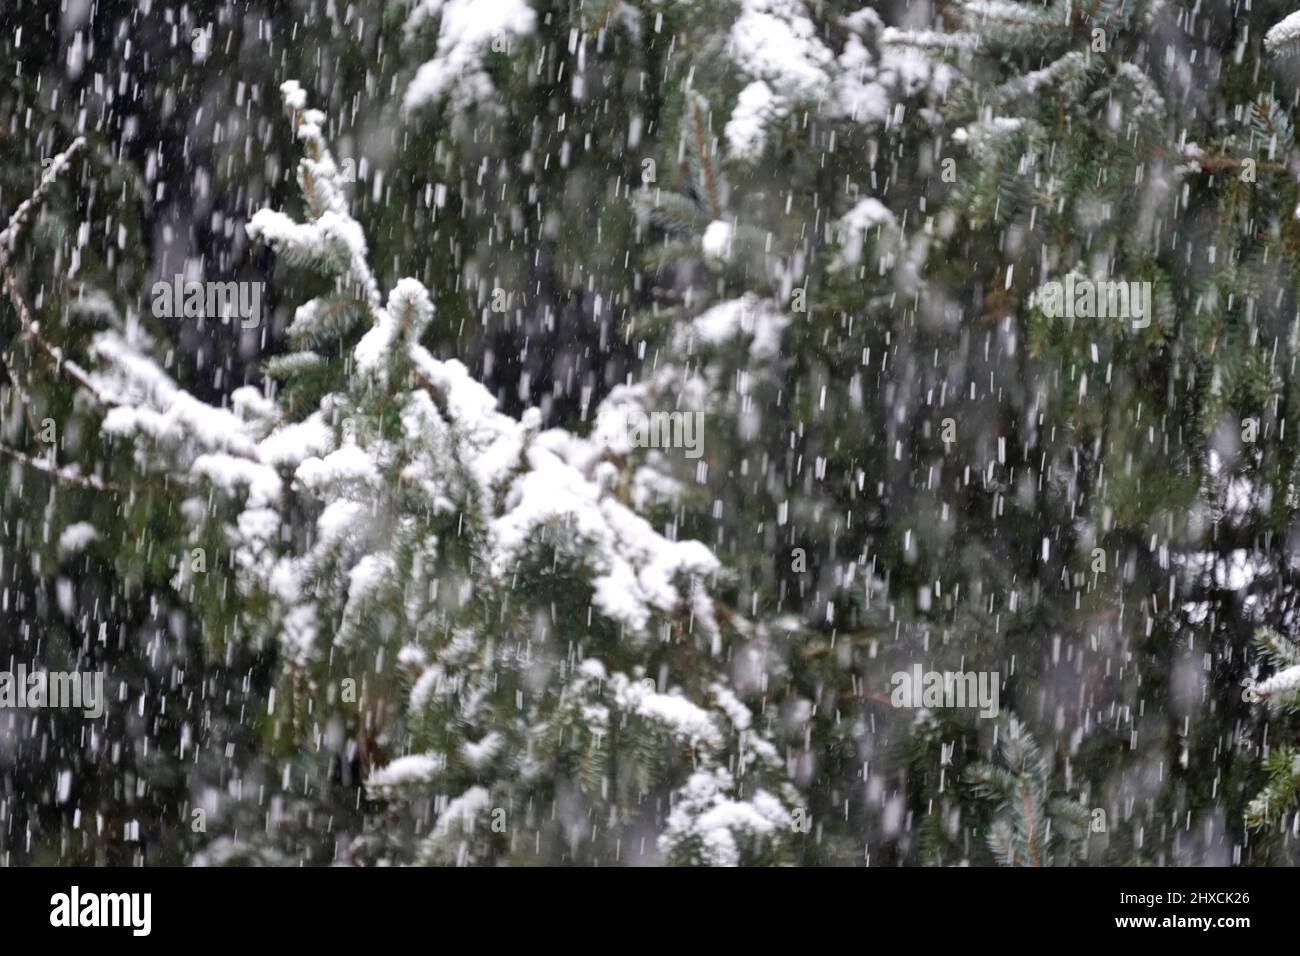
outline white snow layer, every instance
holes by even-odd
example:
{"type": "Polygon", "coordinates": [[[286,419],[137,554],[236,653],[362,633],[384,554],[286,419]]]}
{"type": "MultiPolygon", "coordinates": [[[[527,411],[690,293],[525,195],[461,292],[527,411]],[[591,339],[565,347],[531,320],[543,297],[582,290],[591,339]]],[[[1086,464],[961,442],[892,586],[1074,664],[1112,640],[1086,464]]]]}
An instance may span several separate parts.
{"type": "Polygon", "coordinates": [[[408,41],[428,20],[439,18],[437,47],[434,57],[421,66],[405,92],[402,108],[409,111],[451,96],[455,112],[459,113],[473,106],[490,107],[495,91],[483,63],[489,52],[508,52],[511,39],[531,34],[535,30],[536,14],[523,0],[422,0],[413,10],[406,26],[408,41]]]}
{"type": "Polygon", "coordinates": [[[1265,35],[1264,40],[1265,48],[1271,51],[1276,50],[1300,38],[1300,9],[1289,15],[1269,29],[1265,35]]]}
{"type": "Polygon", "coordinates": [[[880,39],[897,38],[897,31],[886,31],[877,13],[866,7],[840,20],[849,33],[838,55],[823,43],[801,0],[741,0],[741,11],[728,36],[728,51],[736,69],[751,82],[742,89],[723,131],[730,157],[754,161],[765,148],[770,127],[788,119],[799,105],[815,108],[818,112],[870,124],[889,122],[896,97],[911,95],[929,83],[940,93],[952,74],[951,67],[929,60],[921,51],[900,43],[877,43],[880,39]]]}
{"type": "Polygon", "coordinates": [[[59,542],[59,550],[67,554],[73,554],[81,552],[91,543],[99,538],[97,530],[89,522],[75,522],[67,526],[60,535],[59,542]]]}

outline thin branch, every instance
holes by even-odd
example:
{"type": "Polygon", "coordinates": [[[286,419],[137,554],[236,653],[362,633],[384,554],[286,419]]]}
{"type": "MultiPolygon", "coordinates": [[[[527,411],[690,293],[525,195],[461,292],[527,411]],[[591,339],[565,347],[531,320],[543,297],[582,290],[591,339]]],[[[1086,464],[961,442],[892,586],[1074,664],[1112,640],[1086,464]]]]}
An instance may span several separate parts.
{"type": "Polygon", "coordinates": [[[38,324],[34,322],[22,298],[16,282],[8,266],[8,261],[20,231],[27,223],[59,176],[69,165],[73,156],[85,145],[85,138],[78,136],[67,148],[52,159],[31,196],[17,207],[0,233],[0,271],[6,291],[21,321],[25,337],[34,341],[54,361],[56,370],[66,375],[96,398],[102,404],[117,404],[106,398],[92,382],[88,374],[76,363],[64,357],[61,350],[51,344],[40,333],[38,324]]]}
{"type": "Polygon", "coordinates": [[[1178,148],[1158,147],[1155,154],[1161,158],[1172,157],[1197,164],[1203,172],[1212,172],[1230,169],[1239,169],[1246,166],[1247,162],[1253,162],[1257,170],[1269,172],[1285,172],[1289,168],[1283,163],[1271,160],[1259,160],[1252,156],[1240,157],[1223,154],[1208,153],[1198,148],[1183,147],[1178,148]]]}
{"type": "Polygon", "coordinates": [[[1032,866],[1036,867],[1040,866],[1037,850],[1028,788],[1022,782],[1021,786],[1022,796],[1022,809],[1027,831],[1027,842],[1030,861],[1032,866]]]}
{"type": "Polygon", "coordinates": [[[29,429],[33,432],[39,431],[34,412],[34,404],[18,380],[17,376],[12,373],[12,353],[6,352],[4,356],[0,358],[0,364],[11,370],[9,385],[17,396],[29,429]]]}
{"type": "Polygon", "coordinates": [[[707,198],[712,215],[716,220],[721,214],[714,172],[708,158],[707,145],[698,105],[692,103],[692,124],[696,150],[701,166],[706,188],[707,198]]]}
{"type": "Polygon", "coordinates": [[[17,207],[3,230],[0,230],[0,264],[6,263],[14,246],[18,233],[30,218],[56,180],[58,176],[68,165],[73,155],[85,145],[85,139],[79,136],[63,152],[56,155],[42,174],[41,181],[31,196],[17,207]]]}
{"type": "Polygon", "coordinates": [[[614,10],[619,6],[620,0],[607,0],[604,6],[593,18],[590,24],[584,31],[585,36],[590,37],[595,35],[605,28],[614,10]]]}
{"type": "Polygon", "coordinates": [[[93,490],[129,494],[131,489],[114,483],[106,482],[93,476],[82,475],[62,469],[53,463],[38,459],[4,444],[0,444],[0,453],[8,455],[30,466],[59,480],[93,490]]]}
{"type": "Polygon", "coordinates": [[[24,336],[35,342],[55,364],[56,371],[66,375],[103,405],[114,406],[118,403],[102,393],[89,377],[88,373],[75,362],[65,357],[60,349],[53,345],[40,333],[38,324],[34,322],[22,299],[15,280],[7,266],[0,266],[0,274],[11,301],[20,318],[24,331],[24,336]]]}

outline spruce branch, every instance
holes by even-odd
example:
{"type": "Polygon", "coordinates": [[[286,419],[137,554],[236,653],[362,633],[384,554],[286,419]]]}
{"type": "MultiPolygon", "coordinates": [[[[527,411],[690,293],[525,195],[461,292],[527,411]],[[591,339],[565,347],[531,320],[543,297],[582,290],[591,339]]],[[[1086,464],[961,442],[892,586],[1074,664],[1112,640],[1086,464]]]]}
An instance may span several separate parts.
{"type": "Polygon", "coordinates": [[[1266,51],[1278,57],[1291,57],[1300,51],[1300,11],[1296,11],[1284,18],[1267,31],[1264,38],[1264,46],[1266,51]]]}
{"type": "Polygon", "coordinates": [[[1050,766],[1030,733],[1012,721],[1003,734],[1000,745],[1001,765],[984,762],[967,767],[965,778],[975,797],[993,801],[996,815],[987,839],[990,850],[1005,865],[1044,866],[1058,861],[1052,854],[1053,844],[1061,851],[1060,862],[1068,862],[1078,849],[1080,824],[1087,811],[1075,801],[1050,797],[1050,766]]]}
{"type": "Polygon", "coordinates": [[[1245,813],[1246,825],[1253,829],[1260,829],[1277,819],[1288,810],[1294,808],[1300,799],[1300,751],[1288,744],[1274,750],[1266,760],[1264,766],[1268,779],[1263,789],[1249,804],[1245,813]]]}
{"type": "MultiPolygon", "coordinates": [[[[414,858],[427,861],[508,859],[508,844],[467,847],[464,838],[493,805],[523,798],[513,768],[524,758],[573,779],[600,814],[623,812],[625,794],[610,792],[614,766],[632,766],[643,779],[676,788],[660,848],[674,862],[775,861],[784,858],[794,790],[782,780],[776,751],[741,700],[724,684],[648,689],[642,679],[660,655],[651,634],[706,632],[715,644],[742,629],[698,582],[716,576],[721,565],[702,543],[670,541],[608,489],[602,444],[557,430],[540,431],[541,415],[533,408],[517,419],[498,412],[495,398],[460,361],[435,359],[419,342],[436,311],[427,287],[414,278],[399,279],[381,305],[368,267],[364,232],[348,210],[320,131],[326,123],[297,83],[281,86],[299,140],[307,143],[297,182],[307,196],[305,221],[265,208],[254,216],[247,231],[291,261],[375,291],[358,297],[364,330],[309,426],[283,423],[293,388],[321,372],[327,360],[313,351],[277,360],[270,371],[283,382],[279,420],[261,447],[304,444],[279,440],[291,428],[322,434],[317,445],[275,465],[294,465],[295,493],[315,510],[316,539],[302,552],[295,539],[253,522],[239,548],[278,550],[287,576],[272,588],[255,560],[245,590],[268,596],[257,626],[283,644],[292,696],[329,709],[336,667],[370,660],[374,649],[400,643],[403,659],[374,671],[346,725],[371,793],[376,799],[450,797],[414,858]],[[522,706],[518,629],[531,613],[548,608],[558,634],[584,627],[646,639],[644,658],[564,660],[561,683],[522,706]],[[438,581],[461,580],[476,600],[451,607],[438,597],[438,581]],[[737,814],[727,846],[718,845],[715,818],[723,811],[737,814]],[[333,431],[346,414],[364,442],[333,431]],[[640,583],[648,573],[658,582],[652,603],[640,583]]],[[[323,296],[298,311],[295,330],[333,337],[335,300],[323,296]]],[[[718,198],[718,177],[701,165],[695,184],[699,219],[718,198]]],[[[672,655],[695,653],[684,641],[672,655]]]]}
{"type": "Polygon", "coordinates": [[[1275,98],[1269,94],[1264,94],[1251,105],[1250,125],[1256,142],[1255,149],[1267,146],[1270,157],[1279,151],[1285,156],[1294,148],[1294,132],[1290,119],[1275,98]]]}
{"type": "Polygon", "coordinates": [[[1081,4],[1074,12],[1075,22],[1090,27],[1104,26],[1109,28],[1123,26],[1127,21],[1132,11],[1128,0],[1087,0],[1086,4],[1081,4]]]}
{"type": "Polygon", "coordinates": [[[1276,710],[1292,710],[1300,708],[1300,649],[1271,628],[1260,628],[1255,635],[1256,646],[1262,657],[1276,669],[1273,675],[1264,680],[1252,683],[1250,687],[1257,699],[1264,700],[1276,710]]]}

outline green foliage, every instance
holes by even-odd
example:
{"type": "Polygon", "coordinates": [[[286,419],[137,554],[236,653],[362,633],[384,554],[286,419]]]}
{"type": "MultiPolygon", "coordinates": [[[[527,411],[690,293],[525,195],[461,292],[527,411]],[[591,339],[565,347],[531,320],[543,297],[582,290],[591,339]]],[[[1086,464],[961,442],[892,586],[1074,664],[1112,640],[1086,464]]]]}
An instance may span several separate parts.
{"type": "Polygon", "coordinates": [[[964,776],[978,799],[990,801],[995,809],[995,816],[987,838],[988,847],[1002,866],[1038,866],[1067,865],[1077,859],[1088,830],[1089,815],[1086,808],[1071,799],[1052,796],[1049,762],[1029,733],[1015,721],[1001,728],[998,763],[980,763],[968,768],[964,776]]]}
{"type": "Polygon", "coordinates": [[[1267,781],[1263,788],[1250,803],[1246,810],[1246,824],[1252,828],[1263,829],[1285,819],[1286,814],[1295,811],[1300,803],[1300,750],[1289,744],[1274,749],[1265,760],[1263,766],[1267,781]]]}

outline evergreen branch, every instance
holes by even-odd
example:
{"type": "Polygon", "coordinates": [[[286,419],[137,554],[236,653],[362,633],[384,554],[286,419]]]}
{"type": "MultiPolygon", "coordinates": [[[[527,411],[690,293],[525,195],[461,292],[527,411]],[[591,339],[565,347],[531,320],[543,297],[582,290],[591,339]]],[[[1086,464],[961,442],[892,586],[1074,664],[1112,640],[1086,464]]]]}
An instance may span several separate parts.
{"type": "Polygon", "coordinates": [[[1010,827],[995,825],[987,838],[990,848],[1003,859],[1006,866],[1016,866],[1016,851],[1010,827]]]}
{"type": "Polygon", "coordinates": [[[1091,0],[1090,4],[1086,10],[1078,9],[1075,12],[1076,21],[1092,26],[1117,24],[1121,25],[1127,21],[1131,12],[1128,5],[1128,0],[1091,0]]]}
{"type": "Polygon", "coordinates": [[[1269,29],[1264,38],[1264,47],[1267,52],[1282,57],[1288,57],[1300,52],[1300,10],[1292,13],[1269,29]]]}
{"type": "Polygon", "coordinates": [[[1062,28],[1067,25],[1065,21],[1054,16],[1052,12],[1002,0],[967,0],[960,8],[961,15],[970,23],[977,25],[998,25],[1017,28],[1040,29],[1046,27],[1062,28]]]}
{"type": "Polygon", "coordinates": [[[1252,131],[1260,144],[1268,144],[1270,157],[1279,149],[1286,156],[1294,146],[1294,133],[1289,118],[1272,95],[1265,94],[1252,103],[1250,121],[1252,131]]]}
{"type": "Polygon", "coordinates": [[[1275,630],[1271,628],[1264,627],[1257,630],[1255,637],[1256,642],[1260,649],[1269,660],[1280,667],[1300,665],[1300,647],[1285,638],[1275,630]]]}
{"type": "Polygon", "coordinates": [[[1249,692],[1248,699],[1264,701],[1276,711],[1293,710],[1300,706],[1300,649],[1272,628],[1262,627],[1255,632],[1255,644],[1262,657],[1275,668],[1275,672],[1267,679],[1255,681],[1248,679],[1243,681],[1249,692]]]}
{"type": "Polygon", "coordinates": [[[1265,769],[1268,774],[1268,781],[1264,788],[1249,804],[1245,813],[1247,826],[1253,829],[1259,829],[1295,805],[1300,798],[1300,752],[1288,744],[1275,750],[1265,762],[1265,769]]]}
{"type": "Polygon", "coordinates": [[[1037,46],[1066,38],[1071,34],[1071,22],[1059,7],[1046,8],[1000,0],[967,0],[957,9],[960,20],[968,30],[988,36],[991,43],[1007,47],[1037,46]]]}
{"type": "Polygon", "coordinates": [[[1086,810],[1076,802],[1063,798],[1049,800],[1050,770],[1037,745],[1026,730],[1013,725],[1000,744],[1003,768],[986,762],[966,767],[965,778],[976,798],[995,800],[996,817],[987,838],[990,848],[1010,865],[1022,858],[1031,866],[1051,865],[1054,846],[1061,845],[1068,857],[1076,854],[1079,844],[1078,823],[1086,817],[1086,810]],[[1045,842],[1043,832],[1046,827],[1049,835],[1045,842]]]}
{"type": "Polygon", "coordinates": [[[674,233],[682,233],[702,231],[709,223],[704,206],[684,194],[672,192],[665,193],[661,192],[653,199],[638,194],[637,203],[647,209],[653,223],[661,228],[674,233]]]}
{"type": "MultiPolygon", "coordinates": [[[[1246,165],[1247,159],[1221,155],[1208,155],[1202,154],[1194,160],[1206,172],[1217,172],[1225,170],[1240,169],[1246,165]]],[[[1255,162],[1255,169],[1271,172],[1285,172],[1287,168],[1284,164],[1272,161],[1255,162]]]]}

